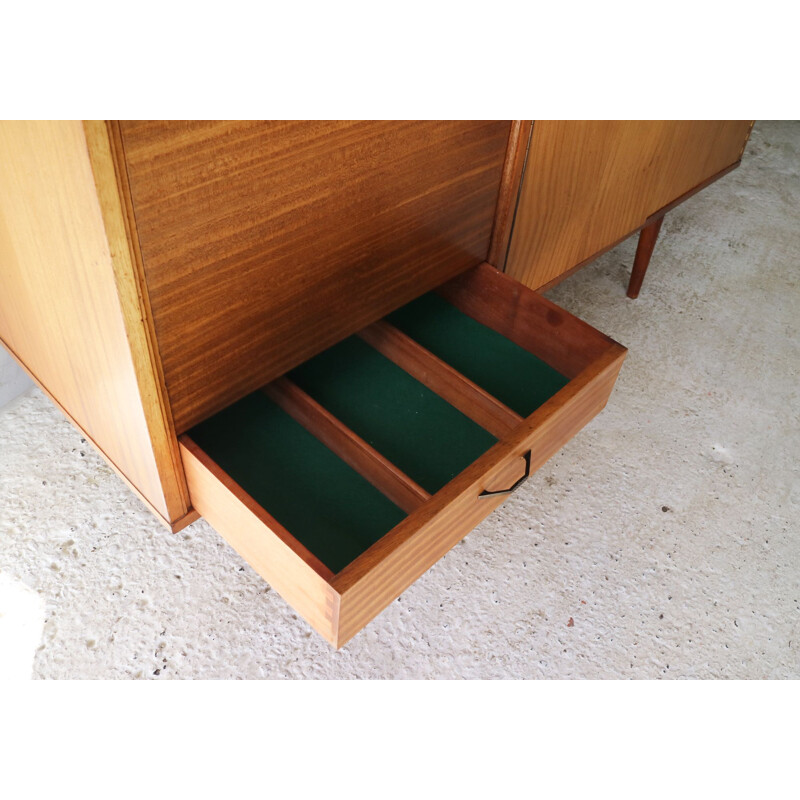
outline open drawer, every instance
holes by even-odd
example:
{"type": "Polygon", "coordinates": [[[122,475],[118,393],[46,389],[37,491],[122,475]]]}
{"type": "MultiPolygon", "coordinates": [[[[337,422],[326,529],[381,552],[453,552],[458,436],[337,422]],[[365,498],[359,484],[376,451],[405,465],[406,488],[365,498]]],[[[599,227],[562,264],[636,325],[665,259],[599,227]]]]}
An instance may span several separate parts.
{"type": "Polygon", "coordinates": [[[179,440],[193,507],[334,647],[342,646],[504,500],[531,472],[539,467],[604,407],[626,354],[625,347],[484,263],[335,346],[192,429],[179,440]]]}

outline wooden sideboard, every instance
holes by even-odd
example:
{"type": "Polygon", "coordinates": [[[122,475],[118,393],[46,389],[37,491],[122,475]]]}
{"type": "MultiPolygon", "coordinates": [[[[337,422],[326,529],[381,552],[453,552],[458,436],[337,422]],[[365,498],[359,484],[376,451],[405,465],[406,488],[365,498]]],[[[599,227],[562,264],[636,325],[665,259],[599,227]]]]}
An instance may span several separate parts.
{"type": "Polygon", "coordinates": [[[0,123],[0,340],[160,519],[174,531],[202,515],[331,643],[340,647],[504,499],[506,495],[603,408],[613,386],[626,350],[536,293],[633,232],[643,231],[636,270],[643,276],[662,215],[674,204],[737,164],[751,123],[487,122],[62,122],[0,123]]]}
{"type": "Polygon", "coordinates": [[[511,247],[504,262],[506,273],[533,289],[545,290],[634,233],[649,229],[644,239],[649,249],[639,255],[636,294],[651,254],[660,223],[667,212],[738,165],[752,129],[752,121],[537,121],[532,130],[511,247]]]}

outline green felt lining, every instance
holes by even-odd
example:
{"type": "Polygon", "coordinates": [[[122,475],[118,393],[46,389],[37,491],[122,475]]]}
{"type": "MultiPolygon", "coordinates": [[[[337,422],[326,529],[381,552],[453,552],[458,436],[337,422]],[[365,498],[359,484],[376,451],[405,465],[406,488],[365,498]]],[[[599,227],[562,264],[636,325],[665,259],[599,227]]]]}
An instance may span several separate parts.
{"type": "Polygon", "coordinates": [[[527,417],[568,383],[568,379],[537,357],[500,334],[463,313],[435,293],[429,293],[399,309],[386,318],[389,322],[522,416],[527,417]]]}
{"type": "Polygon", "coordinates": [[[282,410],[261,392],[255,392],[191,430],[190,436],[216,463],[299,541],[336,574],[404,518],[405,513],[282,410]]]}
{"type": "Polygon", "coordinates": [[[351,337],[318,355],[291,372],[289,378],[429,493],[433,494],[489,449],[497,441],[492,435],[359,338],[351,337]]]}
{"type": "MultiPolygon", "coordinates": [[[[257,391],[192,429],[190,436],[218,465],[311,552],[336,574],[401,521],[406,514],[263,394],[257,391]]],[[[359,338],[354,336],[328,349],[289,373],[288,377],[432,495],[496,443],[494,437],[359,338]]],[[[528,415],[569,381],[548,365],[489,328],[469,318],[435,294],[428,294],[393,313],[387,320],[524,417],[528,415]]]]}

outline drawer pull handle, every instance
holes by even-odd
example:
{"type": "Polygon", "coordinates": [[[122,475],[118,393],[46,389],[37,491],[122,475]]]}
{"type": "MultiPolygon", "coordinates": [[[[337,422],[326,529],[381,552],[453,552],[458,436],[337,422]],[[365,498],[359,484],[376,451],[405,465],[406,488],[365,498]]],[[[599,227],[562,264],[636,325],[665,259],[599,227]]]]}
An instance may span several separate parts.
{"type": "Polygon", "coordinates": [[[511,487],[506,489],[493,491],[485,490],[480,493],[478,497],[486,497],[490,496],[510,494],[522,485],[527,480],[530,475],[531,461],[531,451],[529,450],[523,456],[525,463],[525,472],[511,487]]]}

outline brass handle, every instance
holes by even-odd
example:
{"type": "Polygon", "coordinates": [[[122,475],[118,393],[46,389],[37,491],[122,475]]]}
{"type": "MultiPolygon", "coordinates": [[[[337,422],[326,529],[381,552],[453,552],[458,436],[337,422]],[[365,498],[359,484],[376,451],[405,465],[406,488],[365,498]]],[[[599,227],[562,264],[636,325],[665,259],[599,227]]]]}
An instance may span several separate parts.
{"type": "Polygon", "coordinates": [[[480,493],[478,497],[485,497],[499,495],[510,494],[522,485],[527,480],[530,475],[531,461],[531,451],[529,450],[523,456],[525,463],[525,472],[510,488],[493,491],[485,490],[480,493]]]}

